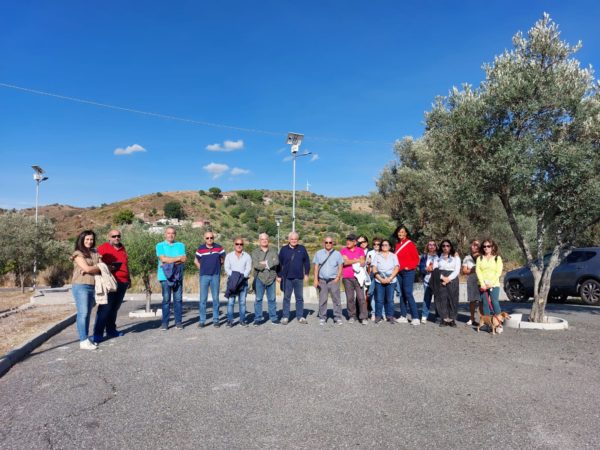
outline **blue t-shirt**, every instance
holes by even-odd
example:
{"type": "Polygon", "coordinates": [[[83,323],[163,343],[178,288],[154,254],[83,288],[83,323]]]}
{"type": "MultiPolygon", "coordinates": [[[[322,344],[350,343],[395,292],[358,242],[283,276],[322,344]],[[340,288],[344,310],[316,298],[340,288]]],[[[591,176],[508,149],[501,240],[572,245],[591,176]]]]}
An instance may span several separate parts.
{"type": "Polygon", "coordinates": [[[329,279],[336,278],[338,273],[339,267],[343,265],[343,259],[339,251],[335,250],[331,250],[333,253],[328,257],[329,253],[324,249],[320,249],[315,255],[313,259],[313,263],[320,265],[318,273],[319,278],[324,279],[329,279]]]}
{"type": "MultiPolygon", "coordinates": [[[[185,256],[185,245],[180,242],[174,242],[173,244],[169,244],[166,240],[156,245],[156,253],[157,257],[164,256],[170,257],[185,256]]],[[[166,277],[161,266],[160,257],[158,260],[158,270],[157,275],[158,281],[167,281],[166,277]]]]}
{"type": "Polygon", "coordinates": [[[200,264],[200,275],[220,275],[221,267],[221,259],[226,254],[224,249],[219,243],[214,243],[212,247],[208,248],[205,244],[200,245],[195,254],[197,259],[200,264]]]}

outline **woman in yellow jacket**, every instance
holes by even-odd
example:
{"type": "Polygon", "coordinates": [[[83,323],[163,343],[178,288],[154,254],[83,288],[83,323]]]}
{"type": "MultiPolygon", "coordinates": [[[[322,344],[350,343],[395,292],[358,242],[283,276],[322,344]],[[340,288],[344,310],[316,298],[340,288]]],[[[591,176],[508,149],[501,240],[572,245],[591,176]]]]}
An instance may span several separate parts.
{"type": "Polygon", "coordinates": [[[477,259],[476,266],[476,272],[480,289],[481,301],[485,316],[492,314],[490,310],[490,300],[493,308],[493,313],[496,315],[501,313],[499,301],[500,285],[500,278],[503,268],[502,258],[498,253],[498,245],[491,239],[487,239],[482,242],[480,250],[480,255],[477,259]]]}

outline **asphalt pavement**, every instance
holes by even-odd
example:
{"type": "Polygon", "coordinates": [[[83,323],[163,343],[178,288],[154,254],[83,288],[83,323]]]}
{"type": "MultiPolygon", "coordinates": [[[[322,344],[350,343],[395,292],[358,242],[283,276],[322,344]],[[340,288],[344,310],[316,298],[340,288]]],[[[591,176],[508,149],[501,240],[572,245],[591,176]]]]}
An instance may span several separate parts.
{"type": "MultiPolygon", "coordinates": [[[[0,449],[97,448],[101,449],[300,448],[600,448],[600,379],[599,362],[600,308],[574,305],[549,305],[549,313],[568,319],[571,329],[559,332],[511,330],[494,337],[461,324],[456,328],[441,328],[431,323],[416,327],[408,324],[351,324],[319,326],[314,305],[307,305],[308,326],[293,321],[287,326],[265,324],[259,327],[197,328],[197,302],[185,302],[185,330],[159,331],[159,320],[130,320],[126,313],[141,306],[140,302],[128,301],[123,305],[118,323],[125,336],[101,343],[99,351],[79,351],[74,324],[51,339],[0,379],[0,449]]],[[[528,306],[502,303],[511,312],[528,312],[528,306]]],[[[461,304],[461,321],[467,321],[465,304],[461,304]]]]}

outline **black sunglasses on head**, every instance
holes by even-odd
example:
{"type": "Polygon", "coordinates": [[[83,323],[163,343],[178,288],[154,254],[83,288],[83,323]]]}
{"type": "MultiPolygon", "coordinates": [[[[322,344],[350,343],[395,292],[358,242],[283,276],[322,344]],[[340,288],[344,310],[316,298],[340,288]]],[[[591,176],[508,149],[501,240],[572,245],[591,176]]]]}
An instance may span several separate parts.
{"type": "Polygon", "coordinates": [[[111,238],[121,238],[121,235],[119,234],[117,235],[111,235],[111,238]]]}

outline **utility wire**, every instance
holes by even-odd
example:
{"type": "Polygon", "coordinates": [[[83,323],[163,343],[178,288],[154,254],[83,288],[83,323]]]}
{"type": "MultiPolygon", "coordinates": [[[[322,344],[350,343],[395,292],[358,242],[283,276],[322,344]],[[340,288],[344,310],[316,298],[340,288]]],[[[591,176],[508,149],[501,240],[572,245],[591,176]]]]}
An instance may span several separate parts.
{"type": "MultiPolygon", "coordinates": [[[[50,97],[73,102],[109,109],[137,114],[161,119],[177,121],[215,128],[227,129],[251,133],[275,136],[287,136],[287,133],[235,126],[186,118],[177,116],[140,110],[133,108],[125,107],[84,99],[39,90],[0,82],[0,87],[11,89],[37,95],[50,97]]],[[[306,136],[306,140],[337,143],[345,143],[377,145],[393,145],[394,143],[382,141],[366,141],[324,137],[314,136],[306,136]]]]}

